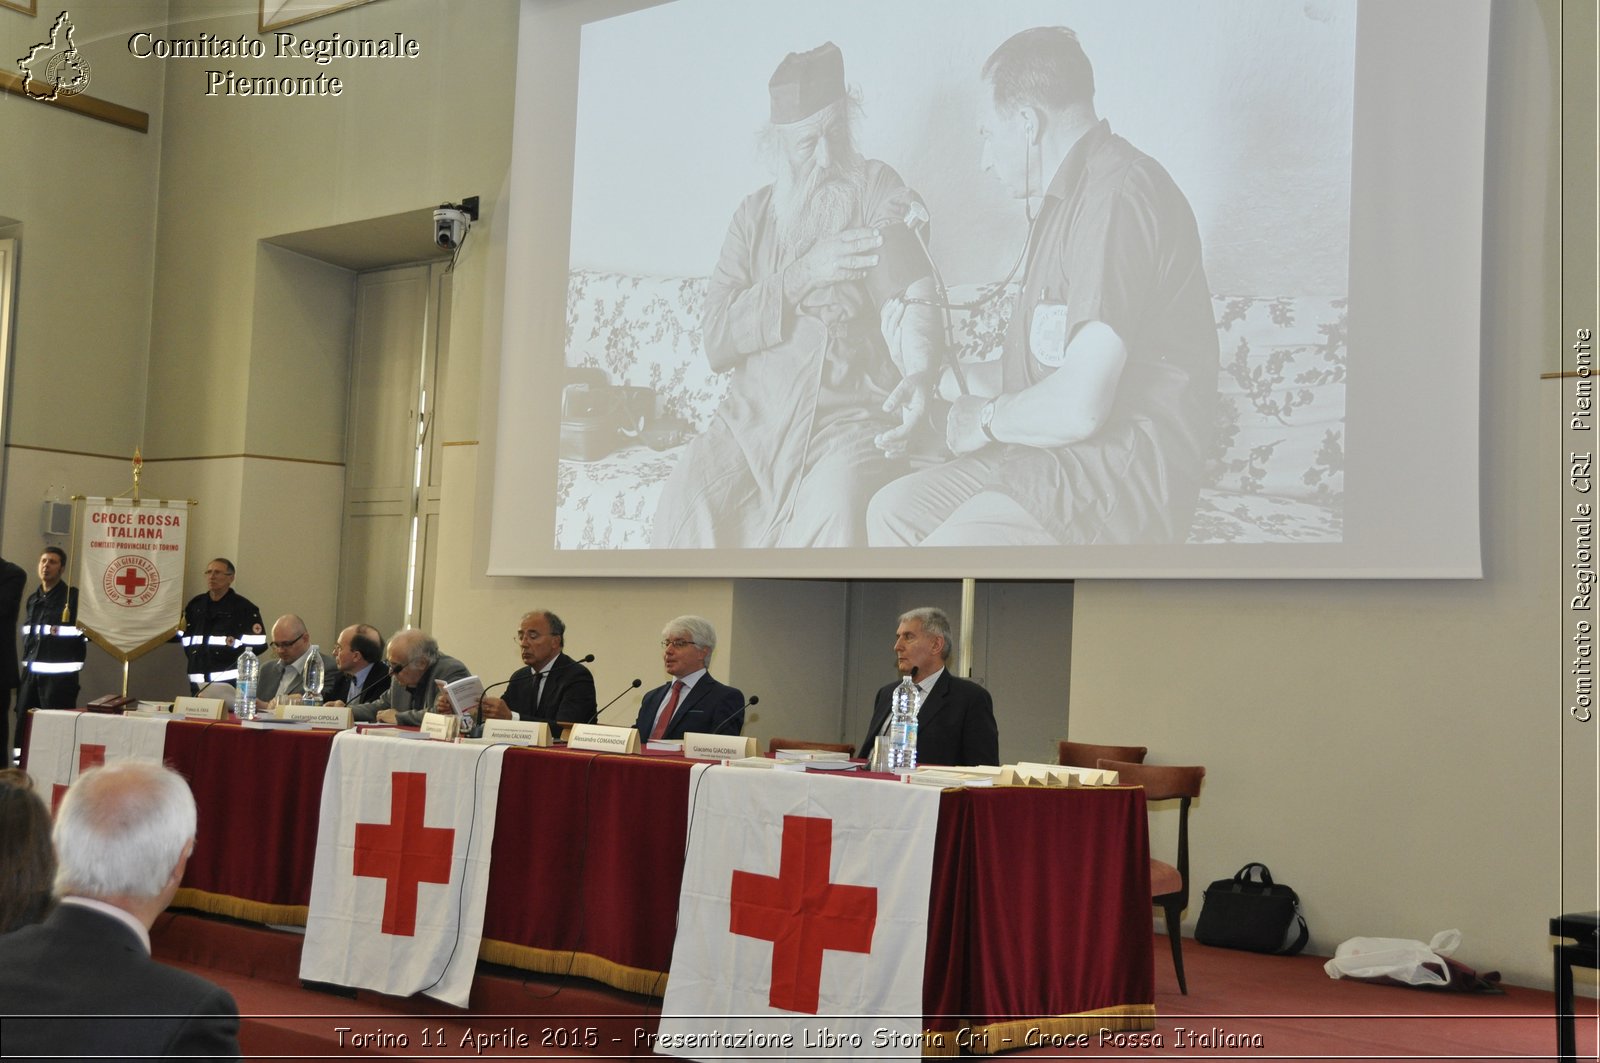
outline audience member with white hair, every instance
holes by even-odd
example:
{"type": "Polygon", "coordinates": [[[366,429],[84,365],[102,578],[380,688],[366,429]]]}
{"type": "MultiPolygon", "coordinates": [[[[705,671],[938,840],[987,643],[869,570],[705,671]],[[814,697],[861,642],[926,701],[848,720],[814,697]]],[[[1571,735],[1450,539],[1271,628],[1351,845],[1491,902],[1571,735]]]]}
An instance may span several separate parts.
{"type": "Polygon", "coordinates": [[[203,978],[156,962],[151,956],[149,929],[174,896],[194,848],[197,814],[194,798],[181,775],[157,763],[127,760],[92,769],[76,779],[58,810],[55,827],[58,905],[45,921],[0,937],[0,1013],[7,1056],[238,1058],[238,1010],[230,993],[203,978]]]}

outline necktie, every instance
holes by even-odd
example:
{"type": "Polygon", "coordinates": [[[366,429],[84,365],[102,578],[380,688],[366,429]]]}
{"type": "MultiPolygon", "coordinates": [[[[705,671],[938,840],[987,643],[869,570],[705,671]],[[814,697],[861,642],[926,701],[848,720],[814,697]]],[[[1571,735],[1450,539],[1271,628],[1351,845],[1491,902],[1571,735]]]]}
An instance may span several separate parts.
{"type": "Polygon", "coordinates": [[[675,680],[670,697],[665,707],[659,714],[654,728],[651,735],[652,740],[662,738],[667,730],[670,722],[678,706],[683,684],[681,680],[675,680]]]}
{"type": "Polygon", "coordinates": [[[542,691],[545,678],[549,672],[534,672],[532,677],[535,690],[534,705],[535,709],[538,708],[542,699],[542,691]]]}

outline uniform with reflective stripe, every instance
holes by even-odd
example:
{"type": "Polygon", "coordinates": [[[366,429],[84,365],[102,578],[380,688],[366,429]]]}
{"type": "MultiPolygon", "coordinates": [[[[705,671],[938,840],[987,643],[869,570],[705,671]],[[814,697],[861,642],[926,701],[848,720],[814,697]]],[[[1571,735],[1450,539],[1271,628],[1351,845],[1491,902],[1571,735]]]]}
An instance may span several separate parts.
{"type": "Polygon", "coordinates": [[[186,605],[184,624],[179,640],[185,648],[190,680],[196,689],[208,682],[231,682],[237,678],[237,659],[246,648],[258,650],[267,644],[265,629],[258,609],[254,604],[230,588],[220,600],[213,600],[207,592],[197,595],[186,605]]]}

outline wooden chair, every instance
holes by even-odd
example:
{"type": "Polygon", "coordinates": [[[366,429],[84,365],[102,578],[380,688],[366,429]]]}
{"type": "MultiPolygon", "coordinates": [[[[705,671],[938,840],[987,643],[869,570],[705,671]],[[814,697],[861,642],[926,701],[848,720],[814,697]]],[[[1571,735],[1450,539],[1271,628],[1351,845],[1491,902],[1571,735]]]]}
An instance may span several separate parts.
{"type": "Polygon", "coordinates": [[[769,740],[767,753],[772,754],[780,750],[806,749],[848,753],[854,755],[856,747],[850,744],[830,742],[823,742],[776,737],[769,740]]]}
{"type": "Polygon", "coordinates": [[[1088,768],[1096,768],[1100,759],[1137,763],[1143,763],[1148,752],[1145,746],[1105,745],[1062,740],[1058,744],[1058,764],[1088,768]]]}
{"type": "Polygon", "coordinates": [[[1120,784],[1144,786],[1147,802],[1179,799],[1179,826],[1176,865],[1151,858],[1151,888],[1153,905],[1163,910],[1177,978],[1181,993],[1187,994],[1181,949],[1181,919],[1188,900],[1190,887],[1189,870],[1188,822],[1191,801],[1199,795],[1206,769],[1201,766],[1150,765],[1129,761],[1101,759],[1096,767],[1118,771],[1120,784]]]}

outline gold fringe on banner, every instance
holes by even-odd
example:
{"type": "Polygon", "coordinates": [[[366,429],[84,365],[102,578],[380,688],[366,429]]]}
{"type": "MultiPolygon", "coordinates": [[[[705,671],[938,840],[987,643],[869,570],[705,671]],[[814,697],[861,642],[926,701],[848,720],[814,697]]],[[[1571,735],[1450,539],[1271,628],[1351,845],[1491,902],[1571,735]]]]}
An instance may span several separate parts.
{"type": "Polygon", "coordinates": [[[623,991],[657,997],[663,997],[667,980],[666,973],[621,965],[591,954],[542,949],[500,941],[482,939],[478,956],[481,960],[543,974],[572,975],[590,979],[623,991]]]}
{"type": "Polygon", "coordinates": [[[272,904],[184,887],[176,892],[171,906],[265,924],[284,926],[306,926],[309,906],[272,904]]]}
{"type": "Polygon", "coordinates": [[[1152,1030],[1155,1026],[1156,1011],[1153,1004],[1129,1004],[1073,1014],[969,1026],[954,1030],[924,1031],[923,1057],[954,1055],[963,1051],[969,1054],[986,1055],[1028,1047],[1058,1047],[1064,1050],[1079,1045],[1061,1040],[1068,1037],[1087,1037],[1093,1040],[1103,1030],[1115,1032],[1152,1030]]]}

